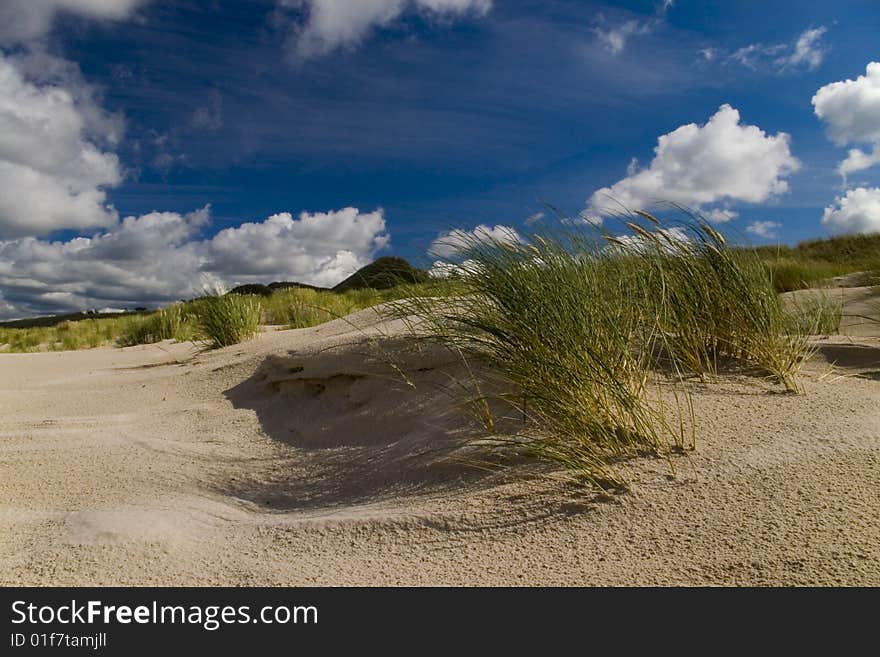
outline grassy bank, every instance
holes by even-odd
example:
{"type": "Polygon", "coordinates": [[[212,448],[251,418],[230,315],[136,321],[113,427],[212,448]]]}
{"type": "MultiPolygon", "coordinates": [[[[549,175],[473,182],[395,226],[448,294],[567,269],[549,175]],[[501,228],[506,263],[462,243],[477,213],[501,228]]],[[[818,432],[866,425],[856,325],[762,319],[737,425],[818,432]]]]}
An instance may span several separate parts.
{"type": "Polygon", "coordinates": [[[880,234],[839,236],[826,239],[805,241],[793,247],[782,245],[760,247],[756,249],[771,274],[775,289],[780,292],[814,287],[831,278],[859,272],[865,272],[861,285],[880,285],[880,234]]]}

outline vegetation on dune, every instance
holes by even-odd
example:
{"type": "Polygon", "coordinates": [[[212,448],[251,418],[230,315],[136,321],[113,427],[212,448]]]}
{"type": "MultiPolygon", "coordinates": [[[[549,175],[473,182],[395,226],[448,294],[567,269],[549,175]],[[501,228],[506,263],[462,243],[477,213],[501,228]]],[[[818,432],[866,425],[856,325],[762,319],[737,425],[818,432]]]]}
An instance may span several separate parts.
{"type": "Polygon", "coordinates": [[[122,347],[159,342],[163,340],[192,341],[208,340],[215,346],[220,343],[211,336],[220,334],[221,324],[226,318],[233,322],[227,335],[220,337],[222,343],[236,335],[252,336],[248,329],[242,333],[238,327],[248,325],[240,311],[237,315],[233,308],[257,304],[259,308],[258,324],[282,325],[288,328],[304,328],[317,325],[407,294],[408,286],[382,290],[362,289],[339,293],[302,287],[287,286],[277,288],[268,296],[229,293],[231,297],[243,301],[237,305],[235,300],[215,306],[210,297],[175,304],[151,313],[128,314],[114,317],[62,322],[56,325],[27,328],[0,328],[0,351],[21,352],[82,349],[114,344],[122,347]]]}
{"type": "MultiPolygon", "coordinates": [[[[384,257],[361,269],[331,290],[294,282],[240,285],[229,292],[236,296],[255,296],[261,299],[262,323],[298,328],[313,326],[383,302],[400,299],[409,295],[444,297],[464,294],[468,286],[457,284],[458,275],[442,281],[430,278],[426,272],[413,267],[403,258],[384,257]]],[[[116,343],[125,346],[166,340],[214,340],[205,334],[195,311],[202,299],[174,305],[162,310],[105,314],[83,313],[0,322],[0,349],[7,351],[79,349],[116,343]]],[[[777,291],[800,289],[835,276],[858,271],[867,271],[864,284],[880,283],[880,235],[842,237],[806,242],[794,247],[761,247],[757,249],[734,249],[752,263],[758,255],[777,291]]],[[[669,334],[679,335],[676,344],[683,359],[687,353],[693,358],[691,369],[700,372],[712,372],[722,342],[732,343],[729,338],[709,338],[697,335],[695,325],[684,322],[690,307],[670,302],[664,313],[666,321],[682,325],[682,331],[667,330],[669,334]]],[[[835,313],[813,302],[809,307],[796,308],[788,324],[804,334],[813,323],[818,333],[833,332],[835,313]]],[[[670,259],[667,252],[663,258],[650,258],[648,270],[681,281],[701,281],[677,265],[694,264],[690,260],[670,259]]],[[[700,276],[714,276],[717,282],[727,274],[721,273],[725,262],[723,258],[714,264],[722,269],[705,269],[700,276]]],[[[705,296],[706,289],[696,285],[689,293],[702,294],[706,301],[717,305],[723,302],[715,295],[705,296]]],[[[785,365],[778,363],[765,369],[781,372],[785,365]]],[[[759,351],[753,345],[749,348],[757,363],[759,351]]],[[[707,264],[714,256],[707,252],[702,262],[707,264]]],[[[632,253],[631,258],[645,255],[632,253]]]]}
{"type": "Polygon", "coordinates": [[[661,454],[693,444],[693,415],[684,379],[690,372],[704,377],[716,374],[721,361],[730,360],[771,375],[791,390],[797,389],[796,374],[809,349],[804,335],[794,332],[757,252],[729,246],[720,234],[697,216],[669,229],[645,212],[625,219],[631,235],[620,237],[568,227],[555,233],[544,230],[516,243],[473,238],[450,269],[457,267],[460,296],[451,301],[433,294],[429,287],[392,305],[395,316],[410,317],[415,336],[446,346],[468,362],[483,362],[502,378],[501,392],[488,395],[478,386],[466,404],[485,410],[502,401],[524,419],[523,429],[512,435],[497,435],[499,424],[489,415],[485,422],[489,444],[517,447],[535,455],[565,465],[579,479],[605,489],[623,486],[626,480],[613,465],[618,459],[645,451],[661,454]]]}
{"type": "Polygon", "coordinates": [[[805,241],[793,247],[781,245],[758,247],[756,251],[770,271],[775,289],[782,292],[808,288],[834,277],[859,272],[866,272],[860,284],[871,285],[880,283],[880,234],[838,236],[826,239],[805,241]]]}
{"type": "Polygon", "coordinates": [[[0,328],[0,350],[12,352],[30,352],[42,350],[54,351],[84,349],[111,344],[122,334],[142,318],[136,314],[128,314],[111,317],[101,317],[77,320],[68,320],[52,325],[37,326],[30,328],[0,328]]]}
{"type": "Polygon", "coordinates": [[[638,248],[625,245],[625,251],[636,254],[637,267],[647,279],[649,312],[656,318],[664,347],[677,364],[685,370],[700,376],[717,374],[719,361],[730,359],[755,367],[772,376],[790,390],[797,390],[796,375],[808,351],[807,334],[790,332],[791,324],[759,256],[751,249],[730,247],[724,237],[707,223],[696,217],[668,231],[656,225],[650,232],[632,222],[626,223],[639,237],[638,248]]]}
{"type": "Polygon", "coordinates": [[[261,303],[258,297],[226,294],[201,299],[192,303],[196,324],[201,334],[213,348],[218,348],[233,345],[253,337],[258,333],[261,319],[261,303]]]}
{"type": "Polygon", "coordinates": [[[196,337],[192,304],[177,303],[171,305],[143,318],[139,318],[131,323],[130,327],[116,339],[118,346],[131,346],[139,344],[148,344],[170,339],[181,341],[191,340],[196,337]]]}
{"type": "Polygon", "coordinates": [[[694,375],[710,381],[726,365],[773,378],[791,391],[798,391],[797,373],[811,350],[807,336],[837,332],[843,305],[828,292],[803,293],[781,302],[777,292],[852,271],[869,270],[880,244],[880,235],[839,238],[789,247],[751,249],[733,245],[700,217],[691,215],[676,224],[665,224],[643,212],[620,217],[629,232],[624,237],[569,223],[555,231],[543,228],[521,241],[495,241],[476,234],[447,268],[454,276],[436,280],[399,258],[380,258],[330,290],[294,283],[246,284],[225,294],[174,304],[158,311],[54,322],[41,317],[29,328],[0,326],[0,350],[17,351],[76,349],[111,344],[126,346],[169,340],[205,341],[215,349],[255,337],[261,323],[304,329],[387,301],[391,315],[408,318],[416,336],[448,347],[465,363],[469,378],[457,387],[471,391],[465,403],[484,424],[487,445],[516,449],[565,466],[577,479],[606,490],[627,486],[617,464],[621,459],[645,452],[668,456],[672,450],[693,447],[694,419],[686,378],[694,375]],[[474,376],[473,362],[481,362],[495,377],[490,390],[474,376]],[[515,411],[499,417],[499,407],[515,411]],[[511,431],[511,416],[520,420],[511,431]]]}

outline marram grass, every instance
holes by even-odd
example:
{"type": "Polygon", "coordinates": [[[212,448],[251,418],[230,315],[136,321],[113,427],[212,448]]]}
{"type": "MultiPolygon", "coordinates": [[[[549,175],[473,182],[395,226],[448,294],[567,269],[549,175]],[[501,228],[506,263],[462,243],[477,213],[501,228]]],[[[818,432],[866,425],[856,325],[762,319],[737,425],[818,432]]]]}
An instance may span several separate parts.
{"type": "Polygon", "coordinates": [[[392,305],[394,315],[409,318],[414,335],[445,346],[468,361],[477,359],[499,374],[504,385],[497,397],[515,408],[523,418],[522,431],[498,436],[494,420],[484,421],[490,445],[511,446],[562,465],[581,480],[603,489],[622,487],[627,482],[615,464],[623,458],[646,452],[662,455],[694,444],[694,414],[684,379],[691,374],[712,378],[725,358],[773,378],[790,390],[797,390],[797,371],[809,351],[805,333],[793,332],[766,269],[754,251],[730,247],[722,235],[697,216],[669,229],[645,212],[625,218],[630,234],[622,237],[567,225],[555,231],[543,229],[520,241],[471,240],[448,269],[456,271],[459,296],[452,300],[432,293],[430,287],[392,305]]]}
{"type": "Polygon", "coordinates": [[[117,338],[117,345],[122,346],[130,346],[140,344],[148,344],[170,339],[181,341],[192,340],[195,336],[194,318],[192,304],[177,303],[166,307],[133,322],[130,328],[117,338]]]}
{"type": "Polygon", "coordinates": [[[212,348],[219,348],[236,344],[255,337],[259,331],[261,316],[260,297],[225,294],[227,295],[207,297],[194,302],[194,311],[196,322],[201,334],[209,343],[212,348]]]}

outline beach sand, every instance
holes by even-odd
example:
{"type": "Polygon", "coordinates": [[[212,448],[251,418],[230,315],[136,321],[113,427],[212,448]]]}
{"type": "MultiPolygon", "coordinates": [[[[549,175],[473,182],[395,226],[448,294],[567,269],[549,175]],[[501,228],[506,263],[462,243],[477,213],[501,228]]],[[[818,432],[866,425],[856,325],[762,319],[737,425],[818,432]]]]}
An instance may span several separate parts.
{"type": "Polygon", "coordinates": [[[691,383],[699,425],[696,451],[674,458],[676,478],[663,459],[638,459],[630,464],[633,491],[604,500],[573,486],[548,467],[526,461],[487,471],[463,445],[469,424],[447,391],[449,360],[431,349],[415,354],[398,324],[383,322],[370,310],[312,329],[267,332],[250,342],[211,352],[186,343],[68,352],[0,355],[0,584],[18,585],[880,585],[880,339],[869,334],[821,339],[803,374],[804,395],[790,395],[768,382],[732,375],[717,383],[691,383]],[[412,386],[387,361],[401,365],[412,386]]]}

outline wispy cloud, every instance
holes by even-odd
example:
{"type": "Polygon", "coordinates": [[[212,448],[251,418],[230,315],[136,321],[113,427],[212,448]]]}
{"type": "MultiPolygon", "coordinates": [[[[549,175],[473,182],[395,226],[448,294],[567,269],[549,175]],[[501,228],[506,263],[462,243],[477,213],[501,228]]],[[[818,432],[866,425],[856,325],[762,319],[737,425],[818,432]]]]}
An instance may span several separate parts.
{"type": "Polygon", "coordinates": [[[754,43],[737,49],[723,57],[723,51],[713,48],[707,48],[700,51],[706,61],[723,58],[725,62],[733,62],[753,70],[766,70],[782,73],[798,70],[815,70],[822,62],[828,50],[827,46],[822,40],[827,30],[825,26],[820,27],[808,29],[801,33],[793,42],[769,44],[765,43],[754,43]]]}
{"type": "Polygon", "coordinates": [[[667,14],[674,4],[674,0],[663,0],[656,8],[654,13],[650,18],[642,20],[633,19],[618,23],[610,24],[601,13],[599,19],[599,25],[594,27],[593,31],[597,38],[612,55],[617,55],[623,51],[631,37],[649,34],[659,28],[664,22],[667,14]]]}
{"type": "Polygon", "coordinates": [[[756,221],[751,223],[746,227],[746,231],[759,237],[766,239],[772,239],[778,236],[778,228],[781,228],[781,223],[774,221],[756,221]]]}
{"type": "Polygon", "coordinates": [[[204,105],[197,108],[192,115],[192,123],[195,128],[207,131],[215,131],[220,129],[223,125],[223,106],[222,97],[219,92],[215,89],[211,94],[208,102],[204,105]]]}

